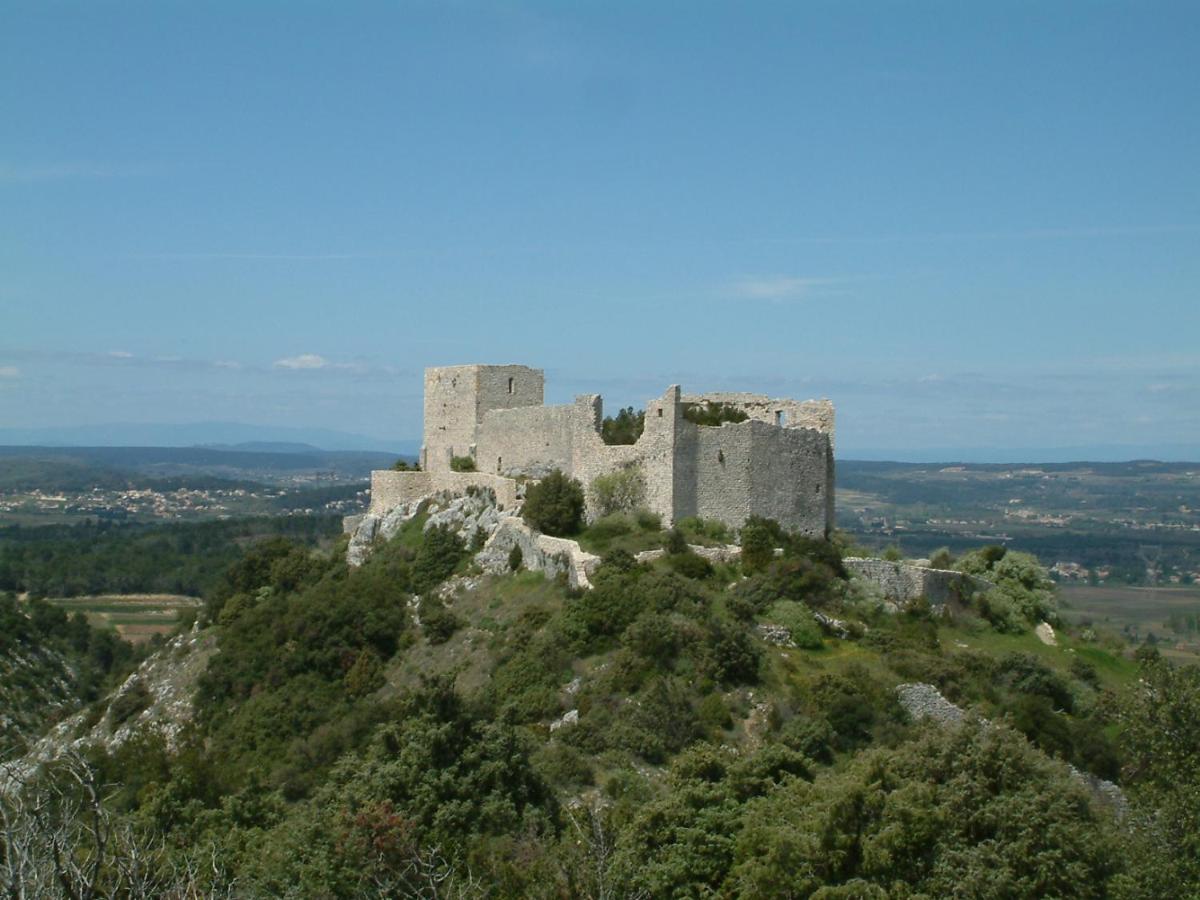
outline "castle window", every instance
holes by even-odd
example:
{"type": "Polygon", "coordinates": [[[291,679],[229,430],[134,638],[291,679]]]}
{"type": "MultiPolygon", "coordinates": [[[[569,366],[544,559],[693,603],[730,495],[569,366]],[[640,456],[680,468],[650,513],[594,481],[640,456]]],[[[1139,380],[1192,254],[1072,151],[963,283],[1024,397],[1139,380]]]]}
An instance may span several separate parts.
{"type": "Polygon", "coordinates": [[[657,415],[660,419],[663,415],[663,411],[661,407],[657,409],[657,415]]]}
{"type": "Polygon", "coordinates": [[[510,395],[514,393],[514,378],[509,376],[508,380],[508,384],[507,388],[510,395]]]}
{"type": "Polygon", "coordinates": [[[725,458],[722,450],[718,449],[717,459],[718,461],[723,467],[725,463],[725,458]]]}
{"type": "Polygon", "coordinates": [[[500,474],[502,470],[502,457],[497,457],[497,463],[496,470],[497,474],[500,474]]]}
{"type": "Polygon", "coordinates": [[[786,418],[784,411],[778,409],[775,413],[775,426],[782,426],[785,424],[786,418]]]}

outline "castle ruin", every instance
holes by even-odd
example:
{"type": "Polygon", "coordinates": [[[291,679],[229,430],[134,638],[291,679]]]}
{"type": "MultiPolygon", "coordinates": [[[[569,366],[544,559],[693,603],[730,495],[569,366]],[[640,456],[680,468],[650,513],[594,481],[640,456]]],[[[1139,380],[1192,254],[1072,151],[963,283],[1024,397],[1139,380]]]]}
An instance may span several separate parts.
{"type": "Polygon", "coordinates": [[[579,480],[587,492],[589,518],[598,513],[592,484],[597,477],[628,469],[644,482],[644,506],[661,517],[666,527],[689,516],[718,520],[736,529],[753,515],[774,519],[786,528],[816,537],[826,537],[834,526],[834,408],[830,400],[798,401],[741,393],[683,394],[677,385],[646,404],[644,431],[633,445],[608,445],[601,438],[603,407],[600,395],[583,395],[566,405],[544,406],[544,371],[519,365],[464,365],[426,369],[424,379],[424,438],[420,457],[421,471],[375,471],[372,476],[370,513],[376,515],[438,491],[461,492],[471,485],[493,489],[500,504],[510,509],[522,500],[524,483],[558,469],[579,480]],[[745,413],[747,420],[712,426],[694,424],[683,415],[690,404],[721,403],[745,413]],[[454,458],[470,457],[476,471],[455,471],[454,458]]]}

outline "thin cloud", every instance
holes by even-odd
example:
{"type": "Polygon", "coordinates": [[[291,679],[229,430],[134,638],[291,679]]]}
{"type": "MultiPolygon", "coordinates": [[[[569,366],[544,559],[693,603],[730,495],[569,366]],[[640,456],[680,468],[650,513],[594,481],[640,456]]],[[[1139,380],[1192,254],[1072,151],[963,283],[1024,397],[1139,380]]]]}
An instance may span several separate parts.
{"type": "Polygon", "coordinates": [[[730,288],[734,295],[747,300],[780,301],[805,299],[818,289],[845,282],[844,278],[823,278],[784,276],[745,277],[733,283],[730,288]]]}
{"type": "Polygon", "coordinates": [[[282,358],[275,361],[273,365],[277,368],[293,370],[309,370],[322,369],[330,366],[330,362],[318,354],[301,354],[296,356],[282,358]]]}
{"type": "Polygon", "coordinates": [[[0,366],[0,378],[9,379],[20,378],[20,371],[18,367],[11,365],[6,365],[4,366],[0,366]]]}

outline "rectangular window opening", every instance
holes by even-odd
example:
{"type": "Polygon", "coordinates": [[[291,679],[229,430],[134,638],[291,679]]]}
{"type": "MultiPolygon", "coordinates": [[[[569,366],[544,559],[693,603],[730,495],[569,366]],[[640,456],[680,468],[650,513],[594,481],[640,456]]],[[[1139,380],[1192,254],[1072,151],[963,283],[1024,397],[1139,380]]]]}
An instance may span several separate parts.
{"type": "Polygon", "coordinates": [[[510,395],[514,393],[514,378],[509,376],[508,381],[507,390],[510,395]]]}
{"type": "Polygon", "coordinates": [[[776,426],[782,426],[785,424],[786,418],[785,412],[781,410],[777,410],[775,413],[775,422],[776,426]]]}

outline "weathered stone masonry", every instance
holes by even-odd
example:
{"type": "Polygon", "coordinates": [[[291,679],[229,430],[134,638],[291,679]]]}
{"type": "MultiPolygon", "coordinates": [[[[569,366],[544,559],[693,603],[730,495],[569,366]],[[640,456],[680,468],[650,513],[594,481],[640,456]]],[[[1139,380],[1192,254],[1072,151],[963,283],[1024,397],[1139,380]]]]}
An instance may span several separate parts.
{"type": "Polygon", "coordinates": [[[587,486],[598,476],[626,468],[639,469],[646,486],[646,507],[661,515],[666,525],[693,514],[739,527],[750,514],[773,518],[786,527],[822,537],[830,532],[834,521],[833,404],[826,400],[801,402],[740,393],[683,395],[677,385],[647,403],[645,431],[635,445],[608,446],[599,437],[603,411],[600,395],[585,395],[564,406],[544,406],[544,372],[523,366],[466,365],[425,370],[425,424],[420,473],[378,472],[373,474],[371,512],[377,513],[437,490],[463,490],[469,483],[493,488],[500,503],[509,507],[521,498],[520,477],[539,478],[557,467],[587,486]],[[723,402],[745,411],[748,421],[700,427],[683,418],[686,403],[723,402]],[[476,473],[452,472],[452,457],[473,457],[476,473]]]}

